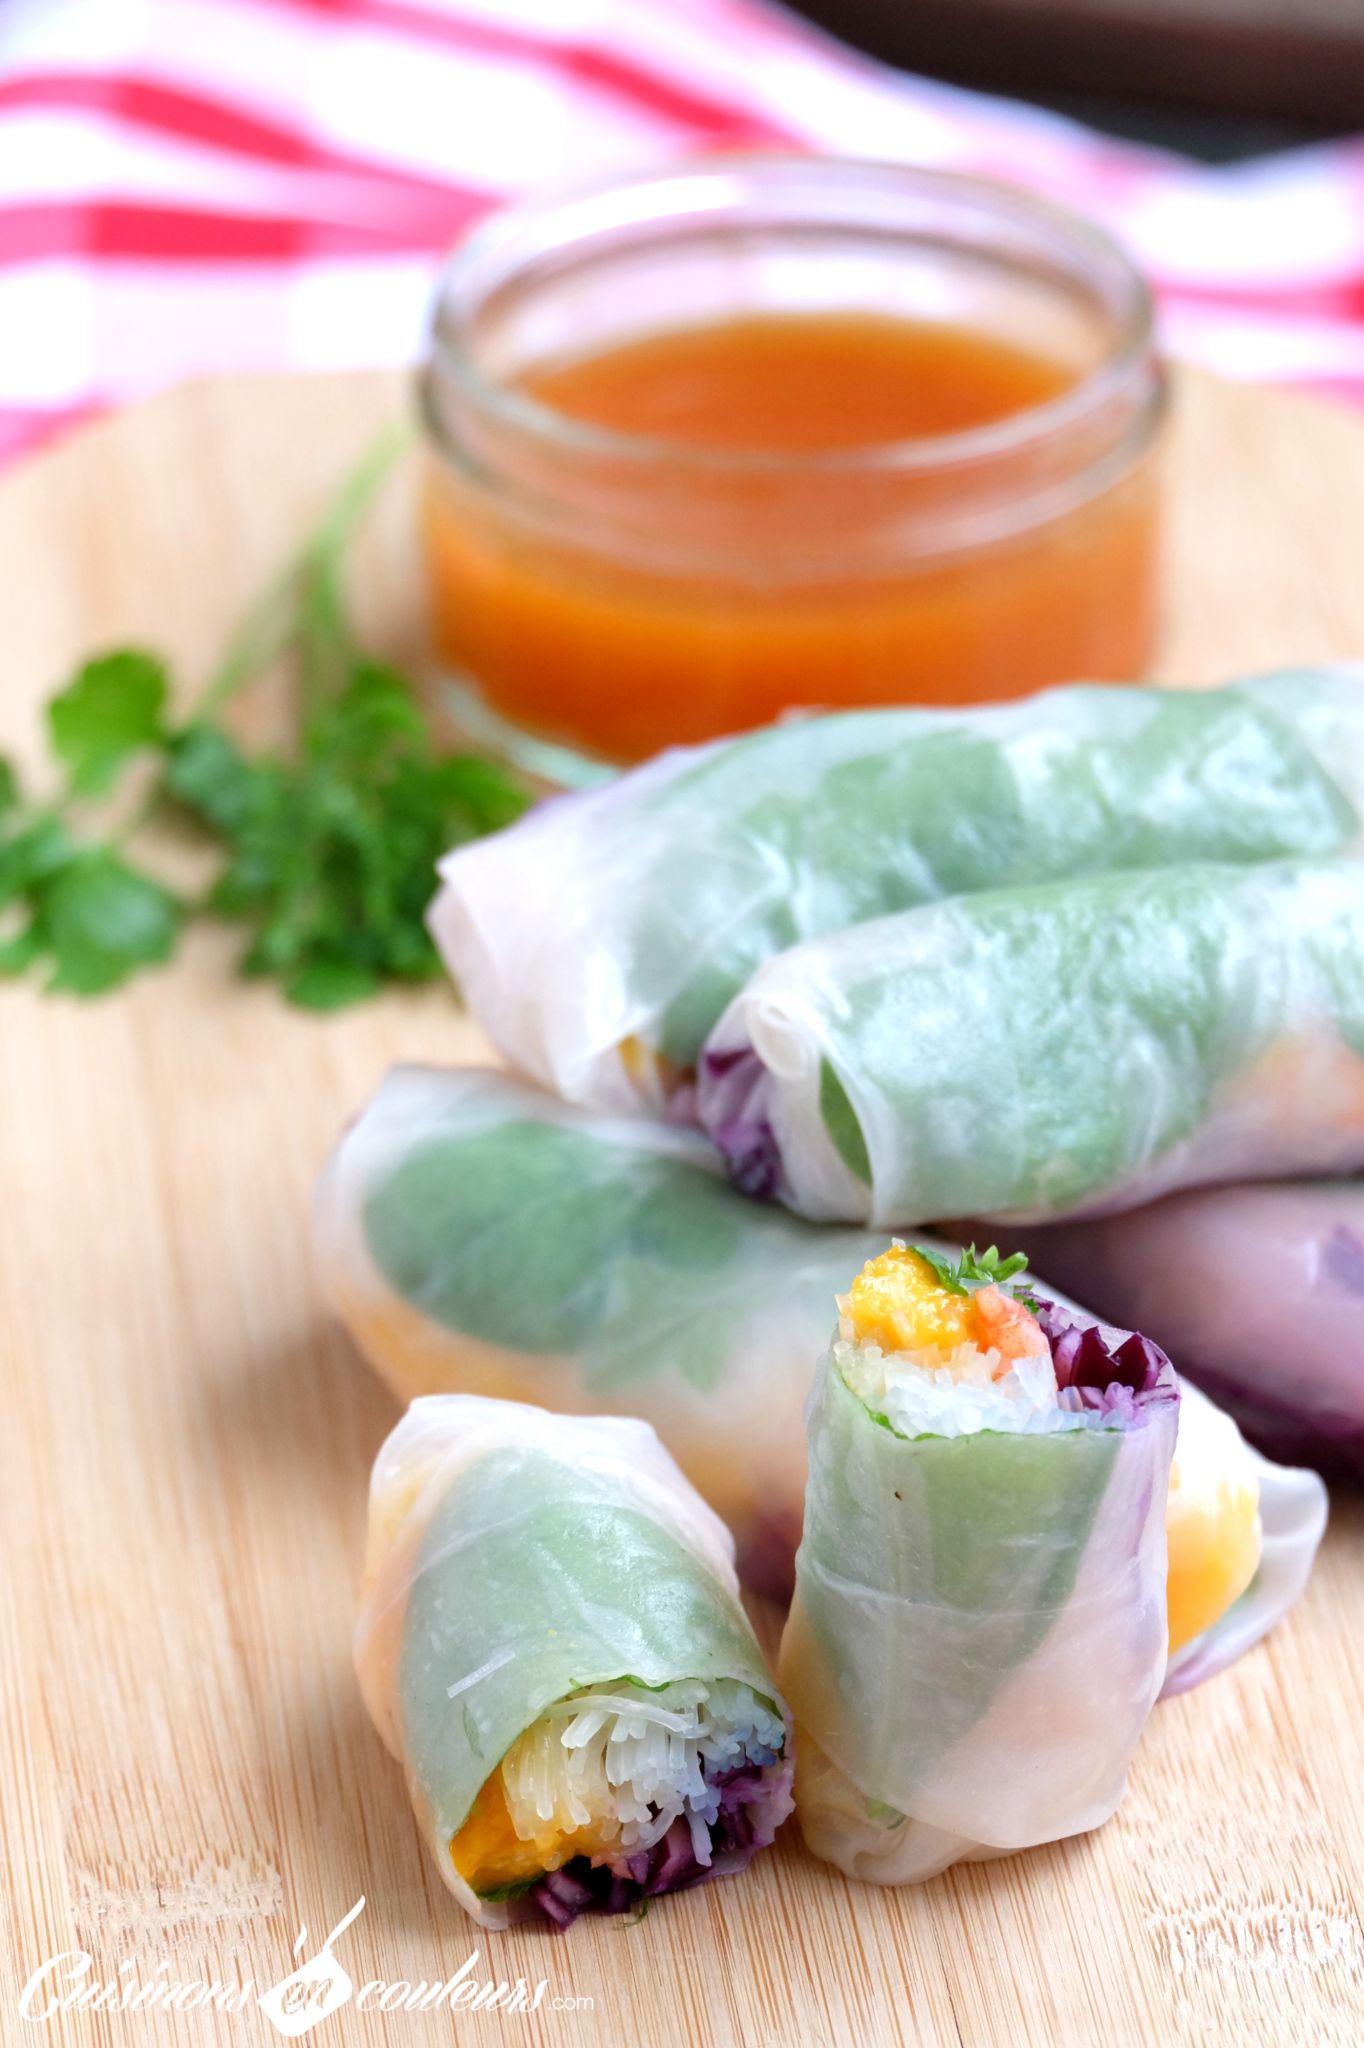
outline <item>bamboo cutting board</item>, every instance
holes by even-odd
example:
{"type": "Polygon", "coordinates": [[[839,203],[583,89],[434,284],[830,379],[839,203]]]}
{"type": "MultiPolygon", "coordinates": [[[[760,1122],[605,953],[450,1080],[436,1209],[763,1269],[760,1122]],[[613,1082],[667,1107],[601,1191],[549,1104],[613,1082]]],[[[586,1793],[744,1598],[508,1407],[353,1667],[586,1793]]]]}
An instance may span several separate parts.
{"type": "MultiPolygon", "coordinates": [[[[1364,2025],[1364,1502],[1342,1494],[1315,1581],[1296,1616],[1233,1673],[1154,1713],[1120,1816],[1097,1835],[889,1895],[853,1886],[805,1856],[794,1830],[744,1878],[659,1904],[642,1925],[584,1921],[569,1934],[478,1935],[452,1905],[426,1861],[395,1769],[362,1715],[347,1654],[369,1465],[395,1410],[324,1313],[309,1264],[308,1193],[330,1141],[393,1060],[483,1057],[476,1035],[441,989],[319,1021],[231,978],[232,939],[210,934],[123,996],[85,1005],[0,989],[0,1361],[6,1380],[0,1583],[0,1832],[8,1874],[0,2038],[124,2045],[276,2040],[261,2011],[71,2015],[30,2031],[17,2018],[20,1987],[54,1953],[88,1950],[94,1977],[267,1986],[289,1974],[301,1925],[311,1955],[362,1894],[368,1903],[335,1950],[355,1984],[446,1979],[478,1948],[478,1977],[549,1979],[546,2001],[531,2018],[340,2010],[310,2037],[324,2043],[760,2044],[1354,2043],[1364,2025]]],[[[201,675],[247,599],[300,536],[336,477],[402,400],[398,381],[379,376],[208,383],[88,431],[0,484],[0,746],[30,751],[41,697],[97,645],[142,639],[201,675]]],[[[1172,610],[1162,672],[1192,681],[1282,661],[1364,654],[1364,419],[1188,377],[1174,431],[1172,610]]],[[[420,612],[405,479],[395,486],[357,564],[365,624],[398,657],[420,649],[420,612]]]]}

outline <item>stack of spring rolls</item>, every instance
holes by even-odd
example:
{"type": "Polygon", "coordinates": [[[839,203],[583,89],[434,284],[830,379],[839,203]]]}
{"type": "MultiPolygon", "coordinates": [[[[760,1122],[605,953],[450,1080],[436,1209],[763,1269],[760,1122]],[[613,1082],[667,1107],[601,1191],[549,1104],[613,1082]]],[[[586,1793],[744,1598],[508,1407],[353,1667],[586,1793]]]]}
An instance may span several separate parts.
{"type": "Polygon", "coordinates": [[[853,1875],[891,1883],[1097,1826],[1113,1809],[1151,1700],[1209,1675],[1260,1637],[1302,1590],[1325,1519],[1317,1478],[1270,1463],[1174,1371],[1199,1379],[1269,1447],[1359,1463],[1364,1446],[1364,1219],[1346,1180],[1364,1161],[1364,672],[1278,674],[1201,693],[1079,686],[979,712],[841,714],[667,755],[598,792],[549,800],[521,824],[447,859],[431,925],[472,1012],[519,1074],[397,1070],[343,1137],[318,1191],[317,1233],[332,1298],[373,1362],[414,1409],[376,1469],[360,1661],[370,1708],[406,1773],[448,1883],[483,1918],[609,1910],[740,1866],[775,1830],[792,1772],[808,1842],[853,1875]],[[732,1530],[744,1579],[792,1602],[775,1688],[737,1609],[728,1541],[693,1487],[732,1530]],[[982,1219],[1039,1274],[958,1247],[982,1219]],[[566,1520],[503,1512],[521,1486],[566,1520]],[[611,1417],[633,1417],[642,1449],[622,1457],[611,1417]],[[629,1472],[668,1471],[646,1512],[629,1472]],[[529,1446],[559,1477],[525,1477],[529,1446]],[[571,1563],[602,1547],[602,1577],[571,1563]]]}

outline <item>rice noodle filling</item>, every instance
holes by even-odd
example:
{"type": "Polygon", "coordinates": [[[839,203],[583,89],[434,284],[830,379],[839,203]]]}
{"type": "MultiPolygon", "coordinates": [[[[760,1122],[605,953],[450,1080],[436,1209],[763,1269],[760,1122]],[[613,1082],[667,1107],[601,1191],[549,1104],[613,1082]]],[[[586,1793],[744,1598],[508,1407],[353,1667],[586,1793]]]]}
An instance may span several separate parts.
{"type": "Polygon", "coordinates": [[[783,1721],[750,1687],[735,1680],[700,1681],[689,1678],[652,1690],[630,1682],[582,1691],[555,1703],[519,1738],[502,1762],[505,1801],[517,1837],[528,1841],[591,1829],[599,1855],[653,1848],[679,1818],[689,1825],[696,1862],[706,1868],[711,1860],[711,1828],[720,1814],[723,1777],[744,1765],[764,1766],[777,1760],[786,1741],[783,1721]]]}
{"type": "Polygon", "coordinates": [[[1007,1363],[997,1349],[962,1343],[949,1350],[932,1345],[909,1351],[888,1352],[873,1344],[858,1344],[850,1318],[842,1316],[832,1353],[833,1366],[856,1397],[899,1435],[954,1437],[990,1430],[1011,1433],[1048,1433],[1092,1426],[1094,1419],[1059,1388],[1050,1350],[1039,1350],[1007,1363]]]}

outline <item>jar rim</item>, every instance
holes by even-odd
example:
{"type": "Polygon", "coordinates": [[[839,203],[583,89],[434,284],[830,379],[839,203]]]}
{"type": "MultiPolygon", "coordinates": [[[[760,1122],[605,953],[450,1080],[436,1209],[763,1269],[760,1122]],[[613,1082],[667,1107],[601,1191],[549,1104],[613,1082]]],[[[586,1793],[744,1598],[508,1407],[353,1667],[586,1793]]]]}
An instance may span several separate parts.
{"type": "MultiPolygon", "coordinates": [[[[1020,455],[1084,424],[1144,378],[1150,378],[1149,406],[1154,411],[1163,401],[1163,382],[1154,352],[1154,307],[1149,285],[1118,242],[1106,230],[1071,209],[1003,181],[880,160],[774,151],[694,154],[653,168],[568,183],[498,208],[455,246],[438,273],[430,323],[429,371],[448,376],[481,411],[568,454],[648,468],[663,464],[698,475],[926,475],[952,472],[1020,455]],[[801,176],[833,189],[857,180],[892,181],[905,195],[976,207],[979,216],[1047,232],[1073,256],[1077,270],[1102,278],[1094,294],[1114,311],[1114,334],[1101,359],[1060,393],[978,427],[812,450],[702,443],[605,427],[568,414],[486,370],[467,338],[467,325],[485,294],[479,275],[489,263],[514,255],[516,242],[563,213],[652,188],[683,188],[700,180],[731,177],[747,188],[801,176]]],[[[435,406],[423,406],[438,439],[442,439],[435,406]]],[[[520,267],[514,261],[500,282],[520,267]]]]}

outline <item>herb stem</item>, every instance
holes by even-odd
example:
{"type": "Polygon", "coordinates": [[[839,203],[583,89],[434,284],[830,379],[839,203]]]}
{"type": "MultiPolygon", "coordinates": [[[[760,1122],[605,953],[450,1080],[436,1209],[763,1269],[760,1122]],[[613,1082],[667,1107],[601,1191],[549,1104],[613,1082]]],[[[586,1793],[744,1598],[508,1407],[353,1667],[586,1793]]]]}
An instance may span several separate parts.
{"type": "Polygon", "coordinates": [[[283,659],[300,640],[307,628],[308,597],[321,595],[330,609],[340,614],[338,564],[376,494],[400,458],[413,445],[414,431],[410,423],[401,419],[385,428],[343,479],[317,531],[271,583],[248,612],[193,705],[193,715],[206,718],[221,709],[246,684],[283,659]]]}

